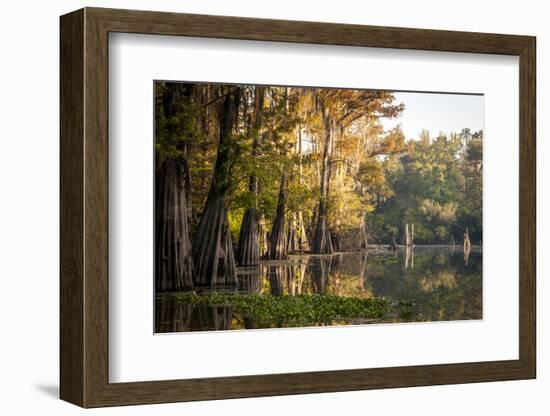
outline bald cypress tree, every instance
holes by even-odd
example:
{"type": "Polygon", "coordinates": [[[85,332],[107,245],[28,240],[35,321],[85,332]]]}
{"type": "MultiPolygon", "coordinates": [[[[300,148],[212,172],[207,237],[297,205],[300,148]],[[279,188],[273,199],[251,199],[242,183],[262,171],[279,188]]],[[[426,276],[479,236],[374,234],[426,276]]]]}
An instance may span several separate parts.
{"type": "Polygon", "coordinates": [[[269,258],[278,260],[287,258],[288,256],[286,235],[285,228],[286,201],[287,197],[287,179],[286,174],[282,173],[281,178],[280,187],[277,204],[276,216],[274,220],[270,237],[269,252],[269,258]]]}
{"type": "Polygon", "coordinates": [[[155,136],[155,143],[157,147],[155,177],[155,206],[156,210],[155,227],[155,279],[157,291],[177,291],[192,288],[193,284],[193,265],[191,253],[191,243],[188,219],[188,204],[187,197],[189,181],[186,156],[189,138],[192,133],[185,128],[185,120],[192,107],[192,100],[194,89],[192,85],[179,83],[167,85],[158,84],[156,88],[157,103],[156,108],[157,122],[155,136]]]}
{"type": "MultiPolygon", "coordinates": [[[[260,258],[260,234],[258,213],[257,206],[257,199],[259,188],[257,175],[254,172],[249,179],[249,191],[253,197],[252,206],[248,207],[244,214],[240,229],[237,253],[237,263],[242,266],[255,266],[259,264],[260,258]]],[[[254,126],[252,132],[253,138],[252,157],[256,159],[261,138],[261,129],[265,91],[265,87],[255,87],[255,94],[254,126]]]]}
{"type": "Polygon", "coordinates": [[[237,285],[236,265],[231,234],[229,230],[227,215],[227,196],[231,183],[231,174],[235,156],[234,136],[238,111],[241,97],[241,87],[224,87],[222,91],[223,99],[219,113],[219,136],[217,154],[210,188],[206,202],[193,243],[194,273],[194,283],[198,286],[237,285]]]}

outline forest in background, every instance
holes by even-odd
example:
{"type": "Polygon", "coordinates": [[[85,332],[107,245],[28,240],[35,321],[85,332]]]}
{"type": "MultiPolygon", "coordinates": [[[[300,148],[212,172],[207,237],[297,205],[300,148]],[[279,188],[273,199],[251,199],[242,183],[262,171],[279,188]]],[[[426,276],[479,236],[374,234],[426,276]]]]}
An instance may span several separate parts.
{"type": "Polygon", "coordinates": [[[481,245],[482,231],[482,132],[472,132],[466,127],[456,134],[432,136],[425,130],[416,138],[406,138],[399,127],[385,132],[381,118],[398,118],[406,109],[390,91],[159,82],[155,82],[155,191],[156,287],[158,291],[176,291],[198,287],[237,284],[237,267],[256,267],[262,259],[283,260],[291,254],[309,253],[330,254],[335,252],[364,250],[373,244],[396,245],[426,244],[463,244],[465,238],[481,245]]]}

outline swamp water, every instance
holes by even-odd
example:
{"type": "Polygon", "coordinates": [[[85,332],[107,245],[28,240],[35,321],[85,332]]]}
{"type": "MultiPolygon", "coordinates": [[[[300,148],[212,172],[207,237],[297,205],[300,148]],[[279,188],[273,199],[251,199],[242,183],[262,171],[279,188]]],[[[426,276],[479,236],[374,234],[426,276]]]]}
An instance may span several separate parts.
{"type": "Polygon", "coordinates": [[[394,251],[379,248],[360,253],[339,253],[331,255],[297,255],[283,261],[263,261],[258,268],[239,268],[239,288],[159,295],[155,300],[155,333],[172,332],[317,326],[401,322],[420,322],[482,319],[482,251],[475,246],[466,254],[461,247],[419,247],[412,249],[401,248],[394,251]]]}

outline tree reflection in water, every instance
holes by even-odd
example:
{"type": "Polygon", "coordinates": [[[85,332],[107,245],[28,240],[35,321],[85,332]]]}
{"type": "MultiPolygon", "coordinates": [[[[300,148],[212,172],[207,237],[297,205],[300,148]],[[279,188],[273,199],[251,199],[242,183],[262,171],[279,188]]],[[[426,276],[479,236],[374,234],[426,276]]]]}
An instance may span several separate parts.
{"type": "MultiPolygon", "coordinates": [[[[405,322],[482,319],[482,251],[476,247],[471,247],[467,253],[462,250],[445,247],[434,248],[416,247],[407,249],[403,248],[393,251],[379,249],[367,252],[326,255],[308,255],[292,256],[287,260],[262,262],[258,268],[244,268],[239,270],[239,292],[263,295],[267,294],[279,297],[307,294],[333,295],[365,298],[382,297],[398,301],[411,302],[410,312],[405,315],[384,317],[376,322],[405,322]]],[[[156,298],[155,332],[172,332],[255,328],[254,322],[249,319],[239,323],[234,318],[231,306],[209,305],[188,305],[176,302],[169,294],[156,298]]]]}
{"type": "Polygon", "coordinates": [[[168,295],[162,295],[155,299],[155,333],[176,332],[218,330],[227,330],[232,329],[232,322],[233,312],[231,306],[217,306],[189,305],[176,302],[174,298],[168,295]]]}

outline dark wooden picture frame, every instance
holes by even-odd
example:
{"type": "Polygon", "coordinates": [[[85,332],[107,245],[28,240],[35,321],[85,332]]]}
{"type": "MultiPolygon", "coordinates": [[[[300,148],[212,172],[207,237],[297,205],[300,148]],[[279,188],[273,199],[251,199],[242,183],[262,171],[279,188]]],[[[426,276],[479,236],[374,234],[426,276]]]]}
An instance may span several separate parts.
{"type": "Polygon", "coordinates": [[[61,67],[60,111],[61,155],[60,328],[60,395],[62,399],[83,407],[92,407],[327,392],[536,378],[536,275],[536,152],[535,145],[536,109],[536,42],[535,37],[289,21],[92,8],[84,8],[61,17],[60,63],[61,67]],[[110,32],[305,43],[509,55],[518,56],[520,69],[519,92],[520,212],[519,323],[519,360],[347,370],[127,383],[109,383],[108,374],[108,58],[108,36],[110,32]]]}

